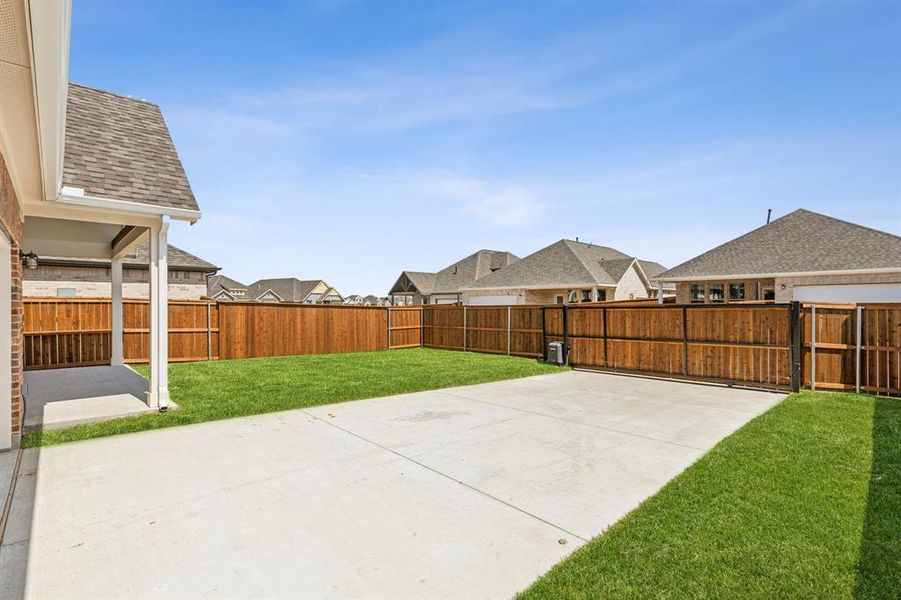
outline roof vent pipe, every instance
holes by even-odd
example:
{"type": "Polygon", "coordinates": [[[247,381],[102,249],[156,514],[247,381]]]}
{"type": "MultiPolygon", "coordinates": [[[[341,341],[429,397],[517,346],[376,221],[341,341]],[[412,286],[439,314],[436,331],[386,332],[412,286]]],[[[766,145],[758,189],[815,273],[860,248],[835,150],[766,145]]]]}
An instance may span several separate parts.
{"type": "Polygon", "coordinates": [[[772,208],[768,209],[766,224],[769,224],[771,219],[772,208]]]}

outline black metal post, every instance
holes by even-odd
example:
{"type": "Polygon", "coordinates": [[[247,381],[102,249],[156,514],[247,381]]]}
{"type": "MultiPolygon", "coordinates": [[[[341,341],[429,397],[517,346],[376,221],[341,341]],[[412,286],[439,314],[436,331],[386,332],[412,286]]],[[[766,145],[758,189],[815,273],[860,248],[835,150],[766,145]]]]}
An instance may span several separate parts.
{"type": "Polygon", "coordinates": [[[789,307],[789,324],[790,346],[790,382],[791,390],[795,392],[799,391],[801,386],[801,363],[802,359],[801,332],[801,307],[799,302],[793,300],[789,307]]]}

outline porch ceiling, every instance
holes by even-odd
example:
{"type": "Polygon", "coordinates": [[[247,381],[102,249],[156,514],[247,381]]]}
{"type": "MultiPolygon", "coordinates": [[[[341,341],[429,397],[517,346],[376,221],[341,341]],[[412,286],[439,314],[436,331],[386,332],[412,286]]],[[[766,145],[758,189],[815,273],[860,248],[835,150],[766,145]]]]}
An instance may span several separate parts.
{"type": "MultiPolygon", "coordinates": [[[[111,257],[113,242],[126,226],[117,224],[103,223],[40,217],[26,217],[23,231],[22,248],[26,251],[33,251],[40,257],[54,257],[108,259],[111,257]]],[[[146,230],[143,235],[135,239],[132,246],[146,239],[146,230]]]]}

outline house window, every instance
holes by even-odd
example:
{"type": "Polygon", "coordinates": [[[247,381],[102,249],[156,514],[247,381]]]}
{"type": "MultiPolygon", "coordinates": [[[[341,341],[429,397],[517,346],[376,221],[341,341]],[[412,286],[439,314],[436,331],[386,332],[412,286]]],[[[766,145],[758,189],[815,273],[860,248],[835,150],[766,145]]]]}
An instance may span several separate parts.
{"type": "Polygon", "coordinates": [[[724,293],[724,285],[720,283],[709,284],[708,290],[708,294],[709,302],[714,303],[719,303],[724,302],[725,298],[724,293]]]}
{"type": "Polygon", "coordinates": [[[690,301],[694,303],[703,303],[705,300],[705,291],[704,284],[691,284],[690,289],[690,301]]]}
{"type": "Polygon", "coordinates": [[[574,303],[578,302],[578,293],[575,289],[569,293],[569,301],[570,303],[574,303]]]}
{"type": "Polygon", "coordinates": [[[606,301],[606,290],[601,289],[597,289],[596,292],[596,301],[601,302],[606,301]]]}
{"type": "Polygon", "coordinates": [[[582,290],[581,295],[582,296],[581,301],[584,302],[591,302],[591,290],[582,290]]]}
{"type": "Polygon", "coordinates": [[[772,287],[763,287],[763,300],[768,301],[775,301],[775,289],[772,287]]]}
{"type": "Polygon", "coordinates": [[[729,283],[729,301],[741,301],[745,300],[745,283],[729,283]]]}
{"type": "Polygon", "coordinates": [[[557,295],[555,300],[557,304],[563,304],[564,302],[564,296],[561,295],[557,295]]]}

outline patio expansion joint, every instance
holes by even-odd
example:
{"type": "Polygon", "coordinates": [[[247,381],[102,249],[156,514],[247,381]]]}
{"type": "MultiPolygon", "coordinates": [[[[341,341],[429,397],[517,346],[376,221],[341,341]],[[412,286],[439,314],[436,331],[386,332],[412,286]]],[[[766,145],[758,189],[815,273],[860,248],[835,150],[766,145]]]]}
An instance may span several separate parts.
{"type": "Polygon", "coordinates": [[[344,427],[301,409],[305,413],[316,420],[387,452],[440,476],[507,507],[556,529],[583,542],[587,542],[588,538],[582,536],[542,517],[526,510],[455,477],[404,454],[392,448],[370,439],[344,427]]]}
{"type": "Polygon", "coordinates": [[[654,442],[671,445],[693,450],[700,450],[704,452],[705,448],[644,435],[619,429],[583,422],[554,415],[513,406],[470,397],[445,391],[444,393],[459,399],[475,402],[516,411],[537,416],[553,419],[572,424],[615,433],[654,442]]]}

